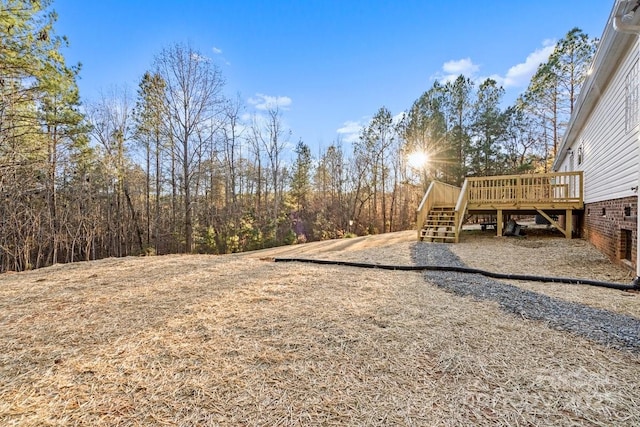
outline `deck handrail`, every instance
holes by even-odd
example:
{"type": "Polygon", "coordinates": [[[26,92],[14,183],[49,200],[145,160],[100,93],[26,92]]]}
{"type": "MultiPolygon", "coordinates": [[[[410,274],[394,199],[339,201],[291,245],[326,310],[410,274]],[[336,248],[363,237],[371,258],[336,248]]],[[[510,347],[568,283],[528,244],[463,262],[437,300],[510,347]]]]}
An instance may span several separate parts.
{"type": "Polygon", "coordinates": [[[418,239],[420,239],[420,235],[421,229],[424,224],[427,217],[428,213],[431,208],[433,204],[433,199],[432,195],[435,194],[434,188],[436,183],[434,180],[429,186],[416,212],[416,226],[418,235],[418,239]]]}
{"type": "Polygon", "coordinates": [[[492,176],[488,177],[469,177],[464,182],[469,184],[466,192],[469,205],[510,205],[517,206],[529,204],[550,203],[558,203],[583,204],[583,171],[574,172],[563,172],[539,174],[492,176]]]}
{"type": "Polygon", "coordinates": [[[455,242],[457,243],[459,240],[459,236],[464,222],[464,218],[468,203],[468,194],[467,190],[468,182],[469,181],[465,180],[462,187],[456,204],[454,213],[455,215],[455,242]]]}

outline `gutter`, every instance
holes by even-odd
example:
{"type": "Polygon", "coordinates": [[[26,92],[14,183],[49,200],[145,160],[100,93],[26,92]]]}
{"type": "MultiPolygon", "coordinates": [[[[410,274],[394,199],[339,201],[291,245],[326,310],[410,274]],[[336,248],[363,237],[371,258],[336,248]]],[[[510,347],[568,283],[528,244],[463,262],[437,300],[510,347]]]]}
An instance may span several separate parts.
{"type": "MultiPolygon", "coordinates": [[[[623,0],[619,3],[621,7],[625,4],[635,4],[630,11],[624,13],[624,8],[622,8],[623,15],[617,14],[614,16],[613,23],[613,28],[618,32],[636,35],[640,40],[640,25],[630,24],[634,19],[636,11],[640,6],[640,0],[623,0]]],[[[640,249],[638,246],[638,238],[640,235],[640,218],[637,219],[636,242],[636,277],[634,280],[634,285],[638,286],[640,283],[640,249]]],[[[637,209],[640,209],[640,137],[637,144],[638,168],[638,183],[635,190],[638,195],[638,200],[637,209]]]]}
{"type": "Polygon", "coordinates": [[[619,4],[626,3],[631,3],[636,2],[635,6],[627,13],[623,15],[615,15],[613,21],[613,26],[616,31],[621,33],[634,34],[640,36],[640,25],[633,25],[629,23],[633,20],[636,11],[640,6],[640,2],[633,0],[624,0],[619,4]]]}

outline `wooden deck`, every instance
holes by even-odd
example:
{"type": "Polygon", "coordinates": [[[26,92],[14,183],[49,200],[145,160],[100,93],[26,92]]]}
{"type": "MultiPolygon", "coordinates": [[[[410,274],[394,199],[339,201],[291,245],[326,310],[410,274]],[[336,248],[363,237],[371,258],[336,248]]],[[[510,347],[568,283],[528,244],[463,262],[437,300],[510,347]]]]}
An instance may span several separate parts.
{"type": "Polygon", "coordinates": [[[474,178],[467,178],[468,208],[481,210],[514,209],[518,210],[529,209],[583,209],[583,201],[582,172],[567,172],[565,173],[553,173],[533,175],[520,175],[474,178]]]}
{"type": "Polygon", "coordinates": [[[430,186],[417,211],[418,238],[424,238],[431,226],[428,222],[429,212],[435,208],[451,207],[455,215],[455,241],[459,241],[459,234],[466,217],[471,214],[486,214],[495,215],[497,219],[497,235],[501,237],[505,217],[515,214],[540,214],[570,239],[571,235],[573,212],[584,209],[583,196],[583,172],[565,172],[563,173],[533,174],[467,178],[461,188],[435,182],[430,186]],[[563,227],[552,218],[557,215],[565,217],[565,223],[563,227]]]}

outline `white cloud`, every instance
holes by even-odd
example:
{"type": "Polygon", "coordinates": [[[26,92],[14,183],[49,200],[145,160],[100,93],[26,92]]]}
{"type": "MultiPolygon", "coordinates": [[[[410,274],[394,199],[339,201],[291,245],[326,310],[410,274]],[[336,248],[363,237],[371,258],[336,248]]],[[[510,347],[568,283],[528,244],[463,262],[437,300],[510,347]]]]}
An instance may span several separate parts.
{"type": "Polygon", "coordinates": [[[555,47],[556,43],[556,40],[552,39],[546,39],[544,40],[543,40],[542,44],[544,47],[551,46],[555,47]]]}
{"type": "Polygon", "coordinates": [[[480,66],[476,64],[469,58],[448,61],[443,64],[441,72],[435,74],[433,78],[443,83],[453,82],[460,74],[471,79],[477,83],[490,78],[505,88],[520,87],[526,87],[535,73],[540,64],[546,62],[553,51],[555,47],[555,40],[543,40],[542,47],[535,50],[528,55],[524,62],[516,64],[508,69],[505,75],[494,74],[487,76],[483,76],[479,74],[480,66]]]}
{"type": "Polygon", "coordinates": [[[335,130],[344,142],[351,143],[358,141],[359,137],[364,126],[362,123],[355,121],[345,121],[340,129],[335,130]]]}
{"type": "Polygon", "coordinates": [[[248,103],[254,106],[258,110],[267,110],[275,108],[287,109],[292,103],[292,99],[287,96],[272,96],[259,93],[257,92],[255,96],[248,99],[248,103]]]}
{"type": "Polygon", "coordinates": [[[555,47],[555,43],[545,39],[545,41],[542,48],[537,49],[528,55],[525,61],[511,67],[507,72],[502,83],[504,87],[524,87],[530,82],[531,78],[536,71],[540,64],[546,62],[553,51],[555,47]]]}
{"type": "Polygon", "coordinates": [[[467,77],[475,80],[477,72],[480,70],[480,66],[476,64],[469,58],[465,58],[463,59],[446,61],[442,67],[442,72],[437,73],[432,77],[442,83],[453,82],[461,74],[467,77]]]}
{"type": "Polygon", "coordinates": [[[464,58],[464,59],[448,61],[444,63],[442,68],[445,73],[448,74],[460,75],[461,74],[468,76],[473,75],[478,72],[480,68],[478,64],[474,64],[470,58],[464,58]]]}

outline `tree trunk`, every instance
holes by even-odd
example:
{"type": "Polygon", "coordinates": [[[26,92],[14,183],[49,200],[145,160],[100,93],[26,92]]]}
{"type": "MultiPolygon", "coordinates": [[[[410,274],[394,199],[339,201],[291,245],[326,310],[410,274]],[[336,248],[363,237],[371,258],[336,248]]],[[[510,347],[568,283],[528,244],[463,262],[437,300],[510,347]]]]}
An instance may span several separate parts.
{"type": "Polygon", "coordinates": [[[148,247],[150,245],[151,225],[151,210],[150,206],[151,178],[150,174],[151,154],[151,148],[150,141],[148,141],[146,147],[146,186],[145,197],[146,219],[146,243],[148,247]]]}
{"type": "Polygon", "coordinates": [[[124,191],[125,197],[128,205],[136,233],[138,246],[141,254],[143,251],[143,244],[142,231],[139,224],[136,211],[134,207],[128,190],[128,186],[124,185],[124,191]]]}
{"type": "Polygon", "coordinates": [[[50,136],[49,151],[49,198],[49,202],[52,239],[51,240],[51,264],[53,265],[57,263],[58,259],[58,239],[59,229],[58,219],[56,179],[57,157],[57,129],[54,125],[53,132],[50,136]]]}
{"type": "Polygon", "coordinates": [[[188,154],[189,156],[188,143],[188,135],[185,131],[183,146],[182,160],[183,176],[184,204],[184,212],[185,216],[184,220],[185,240],[185,253],[191,253],[192,249],[192,214],[191,199],[190,186],[189,165],[189,161],[188,154]]]}
{"type": "Polygon", "coordinates": [[[156,167],[155,198],[156,196],[155,205],[155,213],[154,236],[154,246],[157,254],[159,252],[159,243],[160,217],[161,213],[160,208],[160,198],[161,190],[160,181],[161,167],[160,144],[160,136],[156,130],[156,159],[155,157],[156,164],[155,169],[156,167]]]}
{"type": "MultiPolygon", "coordinates": [[[[171,151],[171,181],[172,189],[171,212],[171,222],[170,226],[171,234],[174,235],[177,230],[177,217],[178,201],[176,172],[176,164],[175,151],[173,148],[171,151]]],[[[174,238],[172,238],[171,246],[174,247],[173,242],[174,238]]]]}

